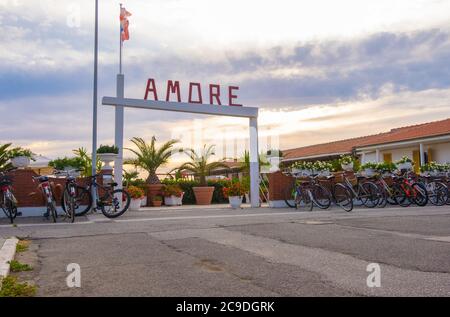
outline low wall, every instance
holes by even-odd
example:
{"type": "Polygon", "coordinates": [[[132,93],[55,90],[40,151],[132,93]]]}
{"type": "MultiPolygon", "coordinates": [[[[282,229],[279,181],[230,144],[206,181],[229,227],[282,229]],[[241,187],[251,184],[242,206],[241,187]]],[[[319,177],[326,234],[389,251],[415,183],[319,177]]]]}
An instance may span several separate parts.
{"type": "Polygon", "coordinates": [[[279,208],[288,207],[285,202],[284,198],[286,188],[292,188],[295,180],[293,177],[287,176],[282,173],[283,172],[278,171],[278,172],[268,174],[269,186],[269,206],[273,208],[279,208]]]}

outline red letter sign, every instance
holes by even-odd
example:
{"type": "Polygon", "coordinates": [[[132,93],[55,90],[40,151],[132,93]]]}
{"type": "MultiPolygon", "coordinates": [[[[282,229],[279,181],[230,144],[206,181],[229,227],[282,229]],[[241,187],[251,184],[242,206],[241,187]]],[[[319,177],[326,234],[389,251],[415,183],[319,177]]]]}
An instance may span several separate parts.
{"type": "Polygon", "coordinates": [[[155,80],[153,79],[148,79],[145,95],[144,99],[147,100],[149,92],[152,92],[154,97],[154,100],[157,101],[158,101],[157,93],[156,88],[155,80]]]}
{"type": "Polygon", "coordinates": [[[229,90],[229,105],[232,106],[242,106],[242,104],[235,104],[233,103],[233,99],[236,99],[237,97],[238,96],[233,94],[233,90],[239,90],[239,87],[234,86],[230,86],[228,90],[229,90]]]}
{"type": "Polygon", "coordinates": [[[189,86],[189,101],[187,102],[192,103],[201,104],[203,103],[202,98],[201,86],[200,83],[190,83],[189,86]],[[192,98],[192,91],[194,86],[196,86],[198,91],[198,96],[199,100],[197,101],[193,101],[192,98]]]}
{"type": "Polygon", "coordinates": [[[214,104],[214,100],[213,99],[215,98],[219,106],[220,104],[221,106],[220,95],[220,85],[218,85],[210,84],[209,87],[210,100],[210,104],[212,105],[214,104]],[[216,90],[216,92],[214,94],[213,89],[214,87],[216,90]]]}
{"type": "Polygon", "coordinates": [[[175,83],[174,84],[172,80],[169,80],[167,84],[167,90],[166,97],[166,101],[170,101],[170,93],[176,93],[177,95],[177,102],[181,102],[181,97],[179,81],[175,81],[175,83]]]}

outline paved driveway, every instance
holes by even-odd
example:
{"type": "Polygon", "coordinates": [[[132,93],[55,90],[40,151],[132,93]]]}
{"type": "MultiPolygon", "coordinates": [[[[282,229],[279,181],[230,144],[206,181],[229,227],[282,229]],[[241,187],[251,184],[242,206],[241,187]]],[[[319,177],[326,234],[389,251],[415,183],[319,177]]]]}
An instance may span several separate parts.
{"type": "Polygon", "coordinates": [[[117,220],[109,220],[98,214],[78,219],[74,225],[42,223],[40,219],[20,219],[16,229],[0,219],[0,237],[14,235],[32,239],[36,261],[32,278],[39,286],[38,295],[45,296],[314,296],[347,296],[370,295],[388,296],[409,295],[427,296],[450,295],[450,209],[446,207],[396,208],[370,210],[358,209],[349,214],[339,210],[304,212],[296,212],[290,209],[244,209],[235,211],[219,207],[158,211],[129,212],[117,220]],[[81,268],[81,288],[68,288],[66,284],[66,268],[69,263],[78,263],[81,268]],[[366,269],[370,263],[377,263],[381,271],[381,287],[369,288],[366,282],[369,273],[366,269]]]}

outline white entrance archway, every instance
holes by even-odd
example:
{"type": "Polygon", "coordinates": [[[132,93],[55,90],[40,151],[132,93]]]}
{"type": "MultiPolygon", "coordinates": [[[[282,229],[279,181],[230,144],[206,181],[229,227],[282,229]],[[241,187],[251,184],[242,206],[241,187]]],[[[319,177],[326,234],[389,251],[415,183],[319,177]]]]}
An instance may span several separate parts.
{"type": "Polygon", "coordinates": [[[147,100],[124,98],[124,75],[120,73],[117,77],[117,97],[103,97],[102,104],[115,107],[115,144],[119,149],[119,154],[115,164],[115,181],[120,189],[122,185],[123,149],[124,111],[124,107],[139,108],[153,110],[157,110],[214,115],[238,117],[249,118],[250,142],[250,185],[251,203],[252,207],[260,207],[259,188],[259,181],[258,136],[258,127],[257,123],[258,113],[258,108],[254,107],[234,106],[224,106],[186,103],[170,102],[147,100]]]}

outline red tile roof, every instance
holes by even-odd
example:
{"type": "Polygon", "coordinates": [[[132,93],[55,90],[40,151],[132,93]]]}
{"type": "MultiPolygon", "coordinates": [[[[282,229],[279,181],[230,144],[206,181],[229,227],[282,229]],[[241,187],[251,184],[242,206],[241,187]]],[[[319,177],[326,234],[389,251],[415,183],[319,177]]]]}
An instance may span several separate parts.
{"type": "Polygon", "coordinates": [[[382,144],[404,141],[450,134],[450,117],[448,119],[398,128],[393,129],[388,132],[375,135],[366,136],[338,141],[321,144],[286,150],[283,151],[283,156],[285,160],[309,157],[316,157],[337,154],[351,153],[354,148],[358,147],[382,144]]]}

